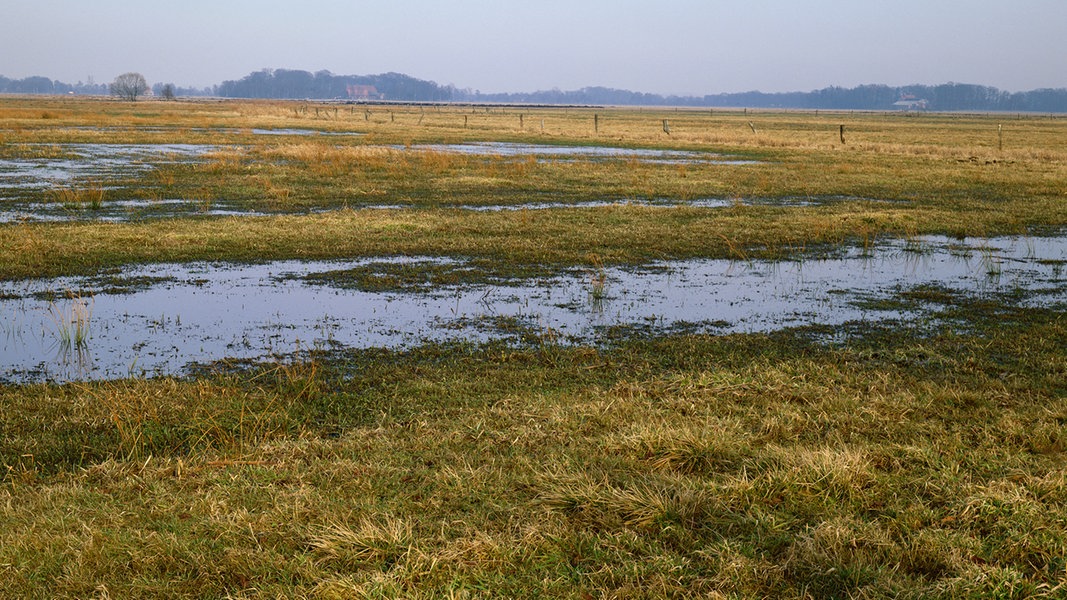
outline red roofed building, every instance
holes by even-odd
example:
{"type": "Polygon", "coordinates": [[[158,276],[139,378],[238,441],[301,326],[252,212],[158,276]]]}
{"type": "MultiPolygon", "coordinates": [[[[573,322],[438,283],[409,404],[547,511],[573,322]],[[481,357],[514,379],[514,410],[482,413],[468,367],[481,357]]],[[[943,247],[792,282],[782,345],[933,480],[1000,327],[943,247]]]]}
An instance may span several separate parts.
{"type": "Polygon", "coordinates": [[[900,99],[892,105],[900,110],[911,111],[924,111],[928,109],[928,102],[924,99],[920,99],[916,96],[912,94],[902,93],[900,99]]]}
{"type": "Polygon", "coordinates": [[[384,94],[380,94],[377,90],[375,86],[369,85],[348,84],[347,87],[347,92],[350,99],[361,100],[380,100],[384,99],[384,94]]]}

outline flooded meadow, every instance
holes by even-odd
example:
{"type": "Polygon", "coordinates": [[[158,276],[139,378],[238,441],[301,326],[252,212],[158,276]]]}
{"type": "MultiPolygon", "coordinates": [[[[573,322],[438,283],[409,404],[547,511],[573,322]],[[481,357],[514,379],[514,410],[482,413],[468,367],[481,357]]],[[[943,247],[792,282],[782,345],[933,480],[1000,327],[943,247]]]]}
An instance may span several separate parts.
{"type": "MultiPolygon", "coordinates": [[[[194,216],[251,216],[331,210],[332,204],[311,202],[298,209],[284,208],[284,203],[239,201],[205,192],[205,187],[195,190],[200,196],[166,197],[168,185],[148,199],[127,197],[140,192],[141,181],[160,169],[175,165],[203,166],[219,153],[227,153],[230,160],[259,160],[253,146],[179,143],[131,144],[105,143],[21,144],[13,153],[24,157],[0,158],[0,223],[101,221],[116,222],[149,218],[168,218],[194,216]]],[[[462,144],[366,145],[356,146],[367,153],[390,151],[429,156],[440,153],[483,157],[490,160],[510,159],[620,161],[648,165],[749,165],[757,162],[706,152],[595,146],[576,146],[490,142],[475,142],[462,144]]],[[[503,205],[452,202],[446,206],[475,210],[547,209],[561,207],[597,207],[620,203],[668,206],[678,203],[669,199],[622,199],[543,202],[529,201],[503,205]]],[[[362,136],[359,132],[320,131],[290,128],[270,129],[253,128],[249,130],[196,130],[197,134],[270,136],[298,138],[321,136],[343,137],[362,136]]],[[[740,199],[688,199],[683,204],[701,207],[726,206],[740,199]]],[[[353,200],[355,208],[404,208],[392,203],[367,203],[353,200]]],[[[143,127],[139,133],[157,135],[187,131],[143,127]]],[[[330,144],[323,149],[343,152],[353,146],[330,144]]]]}
{"type": "MultiPolygon", "coordinates": [[[[1063,304],[1064,238],[1028,236],[952,239],[934,236],[882,237],[863,229],[862,238],[829,251],[798,252],[779,259],[750,259],[724,235],[731,259],[643,260],[633,264],[540,267],[536,276],[513,274],[507,260],[490,261],[417,254],[388,259],[252,261],[252,265],[220,261],[137,265],[101,270],[92,276],[0,281],[0,379],[13,382],[56,381],[190,374],[191,367],[232,359],[264,361],[312,349],[403,348],[442,342],[599,345],[629,335],[761,332],[804,326],[893,321],[905,324],[936,320],[941,303],[901,301],[916,290],[942,290],[942,294],[1023,294],[1027,302],[1063,304]],[[388,274],[399,267],[414,283],[390,287],[388,274]]],[[[366,131],[319,130],[293,126],[189,128],[158,126],[129,130],[144,136],[223,136],[218,143],[25,143],[8,149],[0,167],[0,224],[124,223],[143,219],[226,218],[243,219],[334,210],[329,202],[287,205],[286,171],[245,176],[263,183],[270,202],[234,202],[223,192],[203,191],[203,197],[165,197],[176,177],[219,173],[228,178],[252,168],[318,173],[339,184],[375,169],[395,168],[396,156],[422,157],[404,168],[420,170],[427,164],[440,176],[463,181],[493,181],[512,168],[521,180],[531,164],[594,175],[599,170],[633,168],[683,181],[693,173],[706,178],[732,169],[760,167],[764,162],[723,150],[645,148],[622,145],[496,141],[384,144],[366,131]],[[168,182],[150,198],[128,197],[132,187],[159,180],[168,182]],[[439,158],[450,155],[473,157],[472,163],[439,158]],[[328,137],[324,144],[308,146],[304,140],[328,137]],[[186,170],[157,173],[175,165],[186,170]]],[[[595,200],[554,190],[549,201],[533,195],[499,203],[442,192],[432,205],[480,213],[522,213],[502,218],[524,221],[527,213],[583,208],[599,219],[609,219],[615,207],[692,208],[712,219],[753,208],[830,210],[856,205],[884,211],[907,205],[887,194],[881,199],[845,194],[745,196],[660,195],[643,180],[640,193],[595,200]]],[[[353,208],[391,213],[413,209],[386,196],[383,201],[357,201],[353,208]]],[[[126,129],[67,128],[75,134],[120,135],[126,129]]],[[[402,180],[403,172],[386,171],[384,176],[402,180]]]]}
{"type": "Polygon", "coordinates": [[[1067,462],[1067,119],[1044,115],[987,115],[370,103],[2,97],[0,105],[0,591],[2,597],[454,597],[903,597],[926,598],[1053,597],[1067,587],[1067,462]]]}
{"type": "Polygon", "coordinates": [[[15,195],[18,190],[37,190],[51,188],[65,184],[104,181],[130,177],[141,174],[159,165],[191,160],[219,148],[209,145],[172,143],[168,144],[71,144],[29,145],[25,146],[34,157],[0,159],[0,194],[7,196],[15,195]]]}
{"type": "Polygon", "coordinates": [[[575,146],[498,142],[477,142],[460,144],[435,144],[404,146],[396,147],[418,151],[444,152],[482,156],[497,156],[518,158],[527,157],[535,157],[540,160],[596,159],[603,160],[631,160],[645,163],[670,165],[691,164],[747,165],[758,162],[710,152],[597,146],[575,146]]]}
{"type": "Polygon", "coordinates": [[[603,344],[623,336],[679,332],[716,334],[769,331],[800,326],[896,322],[902,327],[939,324],[939,312],[957,296],[1009,296],[1026,305],[1067,307],[1067,238],[999,238],[984,240],[921,239],[886,241],[866,249],[845,248],[833,256],[780,261],[722,260],[657,261],[638,266],[573,268],[555,275],[524,277],[487,273],[487,266],[458,259],[417,258],[346,261],[281,261],[250,265],[211,263],[134,266],[109,275],[0,283],[0,312],[6,316],[0,334],[0,379],[11,381],[58,381],[189,374],[189,367],[228,359],[273,360],[305,351],[377,347],[399,349],[434,343],[502,341],[517,344],[603,344]]]}

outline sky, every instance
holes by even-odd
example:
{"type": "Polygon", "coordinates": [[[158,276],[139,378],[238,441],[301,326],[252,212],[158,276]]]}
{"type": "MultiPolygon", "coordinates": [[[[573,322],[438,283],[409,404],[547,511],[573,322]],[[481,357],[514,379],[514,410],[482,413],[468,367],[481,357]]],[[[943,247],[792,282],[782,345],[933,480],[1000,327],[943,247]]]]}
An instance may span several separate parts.
{"type": "Polygon", "coordinates": [[[137,71],[151,83],[166,83],[199,88],[241,78],[264,68],[327,70],[337,75],[363,75],[394,72],[483,92],[521,92],[601,86],[660,94],[701,95],[758,90],[763,92],[806,91],[834,86],[972,83],[1013,91],[1067,87],[1067,0],[728,0],[235,0],[4,0],[0,12],[0,75],[16,79],[37,75],[66,82],[107,83],[123,72],[137,71]]]}

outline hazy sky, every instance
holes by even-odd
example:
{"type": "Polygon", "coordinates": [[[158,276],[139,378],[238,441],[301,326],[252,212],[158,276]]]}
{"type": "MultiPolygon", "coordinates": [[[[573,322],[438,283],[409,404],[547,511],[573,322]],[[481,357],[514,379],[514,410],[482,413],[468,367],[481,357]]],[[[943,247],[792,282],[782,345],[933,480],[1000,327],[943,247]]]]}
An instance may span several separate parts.
{"type": "Polygon", "coordinates": [[[104,84],[125,71],[141,71],[149,81],[203,87],[268,67],[362,75],[393,71],[488,93],[605,86],[652,93],[696,95],[744,91],[808,91],[832,85],[974,83],[1012,91],[1067,87],[1067,0],[416,0],[171,0],[4,0],[0,12],[0,75],[16,78],[38,75],[73,83],[90,78],[104,84]]]}

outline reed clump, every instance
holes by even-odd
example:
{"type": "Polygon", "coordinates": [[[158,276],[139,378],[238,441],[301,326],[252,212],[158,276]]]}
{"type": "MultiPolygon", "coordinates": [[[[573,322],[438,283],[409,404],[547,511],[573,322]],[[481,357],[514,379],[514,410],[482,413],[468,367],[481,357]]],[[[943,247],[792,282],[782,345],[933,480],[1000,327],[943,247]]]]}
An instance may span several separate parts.
{"type": "Polygon", "coordinates": [[[105,190],[103,185],[99,182],[87,182],[83,184],[70,187],[64,187],[50,190],[53,201],[70,210],[99,210],[104,206],[105,190]]]}
{"type": "Polygon", "coordinates": [[[71,292],[65,300],[60,302],[53,302],[50,307],[50,315],[55,328],[55,335],[60,347],[64,352],[77,351],[82,351],[87,348],[90,337],[90,327],[92,319],[92,311],[93,301],[92,297],[83,297],[79,294],[71,292]]]}

